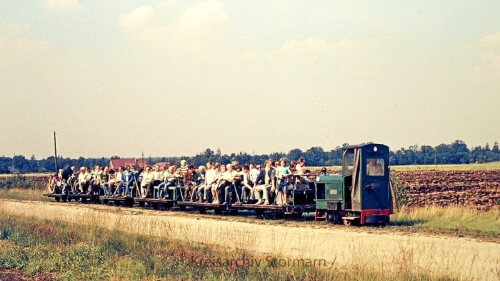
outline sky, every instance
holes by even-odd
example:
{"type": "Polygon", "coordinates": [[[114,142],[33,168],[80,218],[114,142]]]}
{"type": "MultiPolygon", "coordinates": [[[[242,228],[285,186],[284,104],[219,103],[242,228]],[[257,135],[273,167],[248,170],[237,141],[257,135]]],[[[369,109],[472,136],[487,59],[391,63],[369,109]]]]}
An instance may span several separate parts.
{"type": "Polygon", "coordinates": [[[500,140],[500,1],[286,1],[156,0],[152,1],[116,0],[4,0],[0,4],[0,155],[34,155],[39,159],[53,155],[53,132],[57,132],[58,154],[67,157],[154,156],[191,156],[210,148],[228,154],[242,152],[262,154],[321,146],[328,151],[345,143],[352,144],[374,142],[387,144],[393,150],[414,145],[436,145],[462,140],[471,147],[500,140]]]}

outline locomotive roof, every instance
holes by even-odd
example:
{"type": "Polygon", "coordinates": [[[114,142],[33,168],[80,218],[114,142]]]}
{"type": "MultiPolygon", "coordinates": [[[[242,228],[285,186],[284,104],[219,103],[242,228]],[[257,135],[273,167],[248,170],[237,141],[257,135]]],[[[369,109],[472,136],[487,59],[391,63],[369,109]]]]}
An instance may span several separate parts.
{"type": "Polygon", "coordinates": [[[354,145],[350,145],[342,147],[343,150],[353,149],[355,148],[359,148],[367,146],[380,146],[387,147],[387,146],[383,144],[368,142],[370,143],[365,143],[354,145]]]}

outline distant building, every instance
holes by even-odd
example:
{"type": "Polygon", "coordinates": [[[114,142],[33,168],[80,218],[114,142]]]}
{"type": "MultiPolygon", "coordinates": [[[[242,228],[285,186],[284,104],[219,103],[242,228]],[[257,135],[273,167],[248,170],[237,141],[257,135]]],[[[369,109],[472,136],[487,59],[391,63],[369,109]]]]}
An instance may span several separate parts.
{"type": "Polygon", "coordinates": [[[166,168],[170,166],[172,164],[169,162],[158,162],[154,165],[157,165],[161,167],[166,168]]]}
{"type": "Polygon", "coordinates": [[[109,163],[109,167],[112,169],[117,170],[120,166],[124,167],[128,165],[130,165],[135,168],[139,169],[143,169],[145,165],[145,161],[141,160],[143,159],[129,158],[122,158],[118,159],[111,159],[109,163]]]}

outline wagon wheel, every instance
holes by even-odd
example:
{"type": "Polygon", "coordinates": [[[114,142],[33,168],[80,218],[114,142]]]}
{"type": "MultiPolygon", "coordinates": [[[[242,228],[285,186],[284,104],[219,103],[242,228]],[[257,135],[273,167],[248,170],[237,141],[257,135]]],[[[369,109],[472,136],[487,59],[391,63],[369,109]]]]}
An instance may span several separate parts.
{"type": "Polygon", "coordinates": [[[184,205],[179,205],[179,209],[182,211],[185,211],[186,210],[186,206],[184,205]]]}
{"type": "Polygon", "coordinates": [[[298,211],[294,213],[293,218],[294,216],[294,219],[298,220],[302,219],[303,214],[302,210],[298,210],[298,211]]]}
{"type": "Polygon", "coordinates": [[[281,219],[284,219],[284,213],[282,212],[274,212],[273,216],[274,218],[275,219],[279,219],[277,220],[281,219]]]}
{"type": "Polygon", "coordinates": [[[159,205],[157,203],[153,203],[152,206],[154,210],[158,210],[159,209],[159,205]]]}
{"type": "Polygon", "coordinates": [[[214,208],[214,213],[218,215],[221,215],[222,214],[222,210],[217,208],[215,210],[214,208]]]}
{"type": "Polygon", "coordinates": [[[55,199],[58,203],[61,199],[60,197],[55,197],[55,199]]]}
{"type": "Polygon", "coordinates": [[[264,218],[264,212],[265,211],[256,209],[255,211],[255,215],[259,218],[264,218]]]}
{"type": "Polygon", "coordinates": [[[143,201],[139,202],[139,206],[142,207],[146,206],[145,205],[145,202],[141,202],[143,201]]]}
{"type": "Polygon", "coordinates": [[[230,214],[234,216],[237,216],[238,214],[238,209],[234,209],[230,211],[230,214]]]}
{"type": "Polygon", "coordinates": [[[343,222],[345,226],[351,226],[352,224],[352,220],[344,219],[343,218],[343,222]]]}
{"type": "Polygon", "coordinates": [[[206,208],[199,208],[199,213],[202,214],[206,214],[206,208]]]}

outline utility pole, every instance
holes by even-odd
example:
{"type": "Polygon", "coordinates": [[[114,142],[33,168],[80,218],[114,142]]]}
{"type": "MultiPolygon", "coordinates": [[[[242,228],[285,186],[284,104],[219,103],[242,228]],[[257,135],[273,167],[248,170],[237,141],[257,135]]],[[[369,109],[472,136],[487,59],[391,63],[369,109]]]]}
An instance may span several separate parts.
{"type": "Polygon", "coordinates": [[[54,130],[54,143],[55,159],[55,172],[57,176],[58,170],[57,154],[56,136],[56,132],[54,130]]]}

